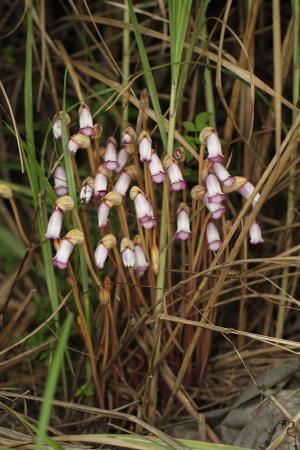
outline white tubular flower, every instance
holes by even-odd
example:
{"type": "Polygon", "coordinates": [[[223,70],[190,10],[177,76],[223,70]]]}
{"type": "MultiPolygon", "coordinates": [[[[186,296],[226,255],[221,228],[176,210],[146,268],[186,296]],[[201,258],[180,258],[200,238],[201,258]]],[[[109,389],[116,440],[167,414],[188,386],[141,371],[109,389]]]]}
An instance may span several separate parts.
{"type": "Polygon", "coordinates": [[[54,189],[57,196],[63,196],[67,194],[68,193],[68,189],[66,173],[63,167],[61,166],[57,166],[54,172],[54,189]]]}
{"type": "Polygon", "coordinates": [[[224,158],[223,153],[222,155],[221,144],[218,135],[217,131],[213,128],[209,127],[206,127],[201,131],[200,136],[200,141],[202,144],[206,144],[208,152],[208,160],[213,163],[218,162],[222,162],[224,158]]]}
{"type": "Polygon", "coordinates": [[[55,257],[52,260],[52,264],[55,266],[60,269],[65,269],[67,266],[69,258],[73,250],[74,246],[73,244],[66,239],[63,239],[60,243],[55,257]]]}
{"type": "Polygon", "coordinates": [[[112,137],[110,137],[107,141],[104,156],[103,155],[104,161],[104,167],[108,169],[113,171],[117,169],[119,165],[117,161],[117,147],[116,149],[117,144],[116,140],[112,137]]]}
{"type": "Polygon", "coordinates": [[[134,243],[128,238],[124,237],[121,242],[120,250],[122,257],[123,263],[125,267],[134,267],[135,263],[135,254],[134,243]]]}
{"type": "Polygon", "coordinates": [[[206,193],[203,198],[203,201],[208,210],[212,213],[212,217],[216,220],[221,218],[225,213],[226,212],[226,208],[220,203],[211,203],[208,201],[208,197],[206,193]]]}
{"type": "Polygon", "coordinates": [[[80,193],[80,200],[82,204],[89,204],[91,200],[93,194],[94,188],[94,180],[92,177],[88,177],[83,181],[80,193]]]}
{"type": "Polygon", "coordinates": [[[99,228],[100,228],[106,225],[108,221],[109,209],[110,209],[105,202],[106,201],[102,201],[99,206],[98,211],[98,224],[99,228]]]}
{"type": "Polygon", "coordinates": [[[136,142],[136,133],[132,127],[127,127],[123,133],[121,143],[122,141],[122,145],[125,145],[133,143],[135,140],[136,142]]]}
{"type": "Polygon", "coordinates": [[[149,134],[145,131],[142,131],[139,136],[138,141],[140,160],[142,162],[144,162],[149,164],[151,162],[152,154],[152,141],[149,134]]]}
{"type": "Polygon", "coordinates": [[[230,174],[227,170],[221,163],[217,162],[213,164],[212,169],[214,173],[217,177],[219,181],[221,181],[224,185],[224,186],[228,187],[232,186],[235,182],[235,177],[230,175],[230,174]]]}
{"type": "Polygon", "coordinates": [[[220,203],[225,199],[226,195],[222,192],[220,184],[217,178],[214,174],[210,174],[205,178],[205,183],[207,191],[207,196],[209,203],[220,203]]]}
{"type": "Polygon", "coordinates": [[[130,155],[126,149],[126,147],[122,147],[119,152],[118,155],[117,160],[118,166],[115,170],[118,174],[126,164],[128,160],[130,155]]]}
{"type": "Polygon", "coordinates": [[[103,268],[108,255],[108,249],[100,242],[95,251],[95,261],[97,269],[101,270],[103,268]]]}
{"type": "Polygon", "coordinates": [[[102,198],[106,194],[107,190],[108,180],[108,172],[104,165],[100,165],[98,168],[98,172],[95,177],[94,182],[94,195],[96,199],[102,198]]]}
{"type": "Polygon", "coordinates": [[[96,266],[99,270],[103,269],[106,260],[108,255],[108,250],[111,249],[116,246],[116,240],[115,236],[111,234],[107,234],[100,240],[96,249],[95,254],[95,258],[96,266]]]}
{"type": "Polygon", "coordinates": [[[90,109],[86,103],[82,102],[82,103],[79,109],[79,129],[80,127],[79,133],[86,136],[90,137],[95,135],[97,132],[97,128],[96,126],[94,127],[92,115],[90,109]]]}
{"type": "Polygon", "coordinates": [[[123,172],[119,177],[113,189],[116,192],[120,193],[123,197],[125,196],[127,192],[132,179],[126,172],[123,172]]]}
{"type": "Polygon", "coordinates": [[[185,203],[181,203],[178,208],[177,211],[177,225],[176,238],[182,240],[186,240],[190,237],[191,233],[190,227],[189,212],[189,208],[185,203]]]}
{"type": "Polygon", "coordinates": [[[135,262],[134,269],[140,277],[141,276],[142,276],[148,268],[149,267],[149,263],[147,262],[146,257],[140,242],[140,237],[136,236],[134,240],[135,248],[134,246],[135,254],[135,262]]]}
{"type": "Polygon", "coordinates": [[[59,239],[63,221],[63,213],[60,209],[56,208],[52,213],[49,219],[48,224],[47,231],[45,235],[46,240],[47,239],[52,239],[54,240],[59,239]]]}
{"type": "Polygon", "coordinates": [[[251,226],[249,230],[250,239],[250,243],[254,245],[261,244],[259,243],[264,243],[264,239],[262,237],[261,229],[259,224],[255,221],[251,226]]]}
{"type": "Polygon", "coordinates": [[[64,269],[67,267],[68,261],[73,249],[76,244],[81,244],[84,240],[84,235],[80,230],[74,229],[67,233],[59,244],[56,255],[52,260],[53,265],[60,269],[64,269]]]}
{"type": "Polygon", "coordinates": [[[206,235],[208,246],[208,248],[212,251],[218,251],[222,244],[222,242],[220,238],[219,233],[217,228],[213,222],[209,222],[207,225],[206,230],[206,235]]]}
{"type": "MultiPolygon", "coordinates": [[[[242,185],[238,191],[245,199],[248,199],[252,194],[255,188],[253,184],[252,183],[248,181],[243,186],[242,185]]],[[[256,204],[260,197],[260,195],[261,194],[257,193],[252,201],[253,208],[256,204]]]]}
{"type": "Polygon", "coordinates": [[[152,152],[151,162],[149,164],[149,168],[151,175],[152,181],[155,183],[159,184],[165,181],[166,177],[161,161],[157,154],[153,151],[152,152]]]}
{"type": "Polygon", "coordinates": [[[172,157],[168,155],[164,158],[163,162],[167,172],[170,182],[170,191],[177,191],[184,190],[186,187],[186,183],[183,178],[180,168],[176,160],[172,157]]]}
{"type": "Polygon", "coordinates": [[[137,218],[141,226],[146,229],[150,229],[157,224],[157,220],[155,219],[152,206],[148,200],[143,192],[136,186],[131,188],[130,195],[131,199],[134,201],[137,218]]]}

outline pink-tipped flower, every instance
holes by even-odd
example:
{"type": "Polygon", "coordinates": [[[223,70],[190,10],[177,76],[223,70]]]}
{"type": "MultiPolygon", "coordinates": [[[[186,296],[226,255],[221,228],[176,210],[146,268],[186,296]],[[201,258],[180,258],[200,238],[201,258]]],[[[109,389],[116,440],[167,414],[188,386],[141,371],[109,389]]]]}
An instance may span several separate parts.
{"type": "Polygon", "coordinates": [[[56,255],[52,260],[52,264],[58,268],[61,269],[65,269],[67,266],[69,258],[73,250],[74,246],[72,243],[65,239],[63,239],[60,243],[59,247],[58,247],[56,255]]]}
{"type": "Polygon", "coordinates": [[[147,262],[145,254],[141,245],[140,238],[139,236],[136,236],[134,240],[134,244],[135,244],[134,248],[135,252],[135,261],[134,270],[137,272],[139,276],[142,276],[148,268],[149,267],[149,263],[147,262]]]}
{"type": "Polygon", "coordinates": [[[149,134],[145,131],[142,131],[139,136],[138,141],[140,160],[142,162],[144,162],[149,164],[151,162],[152,154],[152,141],[149,134]]]}
{"type": "Polygon", "coordinates": [[[232,186],[235,182],[235,177],[230,175],[230,174],[227,170],[221,163],[217,162],[213,164],[212,169],[214,173],[217,177],[219,181],[221,181],[224,185],[224,186],[228,187],[232,186]]]}
{"type": "Polygon", "coordinates": [[[80,244],[84,241],[84,236],[81,230],[74,229],[67,233],[64,237],[60,242],[58,246],[56,255],[52,260],[53,265],[60,269],[64,269],[67,267],[69,258],[72,252],[75,245],[80,244]]]}
{"type": "Polygon", "coordinates": [[[251,226],[249,230],[250,239],[250,243],[254,245],[256,245],[264,242],[261,231],[260,225],[255,221],[251,226]]]}
{"type": "Polygon", "coordinates": [[[146,229],[150,229],[157,224],[157,220],[155,219],[152,207],[149,201],[144,194],[137,186],[132,186],[130,193],[130,197],[134,202],[136,213],[140,225],[146,229]]]}
{"type": "Polygon", "coordinates": [[[106,225],[108,221],[108,217],[110,208],[109,207],[106,203],[105,201],[102,201],[99,206],[98,211],[98,224],[99,228],[100,228],[106,225]]]}
{"type": "Polygon", "coordinates": [[[89,204],[91,200],[94,190],[94,180],[92,177],[88,177],[83,181],[80,193],[80,200],[82,204],[89,204]]]}
{"type": "Polygon", "coordinates": [[[57,196],[63,196],[67,194],[68,192],[67,178],[66,175],[64,168],[61,166],[57,166],[54,172],[54,189],[56,193],[57,196]]]}
{"type": "Polygon", "coordinates": [[[206,235],[208,246],[208,248],[212,251],[218,251],[222,244],[222,242],[220,238],[219,233],[217,228],[213,222],[209,222],[207,225],[206,230],[206,235]]]}
{"type": "Polygon", "coordinates": [[[201,132],[200,135],[200,141],[202,144],[206,144],[208,153],[208,160],[213,163],[218,162],[222,162],[224,158],[222,152],[220,140],[218,136],[217,131],[213,128],[209,127],[205,127],[201,132]]]}
{"type": "Polygon", "coordinates": [[[191,233],[190,227],[189,212],[189,208],[185,203],[181,203],[178,208],[177,211],[177,225],[176,238],[182,240],[186,240],[190,237],[191,233]]]}
{"type": "MultiPolygon", "coordinates": [[[[244,198],[248,199],[252,194],[255,188],[253,184],[252,183],[248,181],[242,186],[238,189],[238,191],[244,198]]],[[[260,195],[261,194],[257,193],[252,201],[253,208],[256,204],[260,197],[260,195]]]]}
{"type": "Polygon", "coordinates": [[[111,234],[106,234],[100,241],[95,251],[95,260],[96,266],[99,270],[103,269],[106,260],[108,255],[108,250],[114,248],[116,245],[116,240],[115,236],[111,234]]]}
{"type": "Polygon", "coordinates": [[[225,213],[226,212],[226,208],[220,203],[209,203],[207,194],[205,194],[203,198],[203,201],[208,210],[212,213],[212,217],[216,220],[221,218],[225,213]]]}
{"type": "Polygon", "coordinates": [[[124,237],[121,242],[120,250],[122,257],[123,263],[125,267],[134,267],[135,263],[135,253],[134,244],[129,238],[125,237],[124,237]]]}
{"type": "Polygon", "coordinates": [[[125,172],[123,172],[119,177],[113,189],[115,192],[119,192],[123,197],[125,196],[128,190],[130,184],[132,180],[130,176],[125,172]]]}
{"type": "Polygon", "coordinates": [[[172,156],[166,155],[163,161],[165,168],[166,168],[170,183],[170,190],[173,191],[177,191],[184,190],[186,187],[186,183],[183,178],[180,168],[175,158],[171,157],[172,156]]]}
{"type": "Polygon", "coordinates": [[[79,133],[86,136],[90,137],[95,135],[97,132],[97,127],[95,127],[94,128],[92,115],[90,109],[87,104],[83,102],[80,107],[79,110],[79,133]]]}
{"type": "Polygon", "coordinates": [[[220,184],[217,178],[214,174],[210,174],[206,177],[205,182],[205,186],[206,184],[208,202],[211,203],[220,203],[225,199],[226,195],[222,192],[220,184]]]}
{"type": "Polygon", "coordinates": [[[98,171],[95,177],[94,182],[94,195],[96,199],[102,198],[106,193],[107,192],[108,178],[108,172],[104,165],[100,165],[98,168],[98,171]]]}
{"type": "Polygon", "coordinates": [[[116,140],[112,137],[110,137],[107,141],[105,152],[103,157],[104,159],[104,167],[108,169],[113,171],[117,169],[119,165],[117,161],[117,153],[116,144],[117,146],[116,140]]]}
{"type": "Polygon", "coordinates": [[[151,175],[152,181],[155,183],[159,184],[165,181],[166,177],[161,161],[157,154],[153,151],[152,152],[151,162],[149,164],[149,168],[151,175]]]}
{"type": "Polygon", "coordinates": [[[56,208],[52,213],[49,219],[48,224],[47,231],[45,235],[46,240],[47,239],[52,239],[54,240],[59,239],[63,221],[63,213],[60,209],[56,208]]]}

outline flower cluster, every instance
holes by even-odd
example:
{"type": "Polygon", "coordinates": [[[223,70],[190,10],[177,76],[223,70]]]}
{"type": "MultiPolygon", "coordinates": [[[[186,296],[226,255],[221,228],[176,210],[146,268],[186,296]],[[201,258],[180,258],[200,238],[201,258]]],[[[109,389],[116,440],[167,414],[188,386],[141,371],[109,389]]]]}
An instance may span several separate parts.
{"type": "MultiPolygon", "coordinates": [[[[149,255],[145,246],[142,230],[153,230],[158,224],[156,207],[153,203],[154,197],[148,194],[153,191],[153,186],[168,183],[169,191],[184,192],[183,199],[177,209],[177,220],[176,239],[184,241],[191,238],[190,209],[187,204],[186,183],[183,176],[183,150],[179,148],[175,150],[173,155],[166,155],[162,161],[153,148],[151,138],[147,131],[142,131],[138,137],[133,129],[129,127],[123,133],[119,150],[114,136],[108,138],[95,160],[98,165],[96,172],[83,180],[80,192],[80,200],[83,205],[88,205],[93,201],[98,207],[98,225],[102,236],[95,250],[95,264],[98,269],[102,270],[111,249],[116,249],[117,243],[115,236],[108,231],[110,210],[117,207],[120,220],[122,211],[126,218],[124,203],[131,184],[129,197],[133,203],[139,233],[131,240],[127,232],[121,241],[119,250],[125,267],[133,270],[140,276],[149,268],[149,256],[155,271],[158,265],[158,257],[153,255],[159,252],[154,238],[153,252],[149,255]],[[149,183],[154,185],[149,188],[149,183]]],[[[218,251],[222,243],[216,221],[226,214],[225,200],[228,193],[236,191],[248,200],[255,188],[246,178],[232,176],[225,167],[220,140],[214,128],[204,128],[200,135],[200,140],[207,150],[207,158],[202,161],[199,184],[190,191],[192,199],[203,204],[210,215],[207,222],[206,231],[207,247],[214,252],[218,251]]],[[[64,213],[74,207],[74,201],[67,195],[68,189],[66,175],[62,166],[57,166],[54,175],[54,189],[58,197],[48,224],[46,239],[59,239],[62,226],[64,213]]],[[[79,108],[79,131],[70,137],[68,147],[74,157],[78,149],[91,149],[91,138],[100,139],[100,126],[94,124],[90,110],[84,102],[79,108]]],[[[61,242],[57,255],[53,260],[53,264],[60,268],[65,268],[73,246],[68,233],[61,242]]],[[[256,244],[263,242],[259,225],[256,221],[250,228],[250,244],[256,244]]],[[[54,117],[53,132],[56,139],[60,139],[62,133],[61,112],[54,117]]],[[[253,208],[261,195],[257,193],[252,200],[253,208]]],[[[68,125],[70,121],[67,115],[64,123],[68,125]]]]}

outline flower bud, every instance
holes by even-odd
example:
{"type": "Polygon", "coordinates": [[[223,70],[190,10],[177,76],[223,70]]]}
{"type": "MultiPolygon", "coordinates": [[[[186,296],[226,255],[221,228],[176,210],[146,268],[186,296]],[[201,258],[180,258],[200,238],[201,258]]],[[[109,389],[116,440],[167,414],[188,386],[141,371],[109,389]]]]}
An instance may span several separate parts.
{"type": "Polygon", "coordinates": [[[191,195],[192,199],[196,201],[201,200],[202,200],[206,192],[206,189],[201,185],[197,185],[193,187],[191,191],[191,195]]]}
{"type": "Polygon", "coordinates": [[[74,201],[71,196],[66,195],[58,198],[55,202],[56,207],[65,213],[67,211],[69,211],[73,209],[75,205],[74,206],[74,201]]]}
{"type": "Polygon", "coordinates": [[[3,183],[0,183],[0,197],[7,199],[9,199],[13,196],[11,188],[7,185],[3,183]]]}
{"type": "Polygon", "coordinates": [[[67,266],[69,258],[73,250],[74,246],[70,241],[64,238],[65,239],[61,240],[58,246],[56,255],[55,256],[52,260],[52,264],[58,268],[61,269],[65,269],[67,266]]]}

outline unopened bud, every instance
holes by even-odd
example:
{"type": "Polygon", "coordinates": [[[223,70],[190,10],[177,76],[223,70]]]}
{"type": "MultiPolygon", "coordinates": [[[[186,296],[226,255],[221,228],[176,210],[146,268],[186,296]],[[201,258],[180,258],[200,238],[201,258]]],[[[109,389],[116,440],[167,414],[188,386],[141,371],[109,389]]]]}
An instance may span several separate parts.
{"type": "Polygon", "coordinates": [[[1,183],[0,186],[0,197],[7,199],[9,199],[13,196],[11,188],[7,185],[3,183],[1,183]]]}
{"type": "Polygon", "coordinates": [[[82,231],[78,229],[73,229],[66,234],[63,239],[65,239],[67,240],[74,245],[80,244],[85,240],[84,235],[82,231]]]}
{"type": "Polygon", "coordinates": [[[111,249],[115,247],[117,243],[116,238],[113,234],[107,234],[100,240],[100,244],[101,242],[107,249],[111,249]]]}
{"type": "Polygon", "coordinates": [[[56,207],[59,209],[64,212],[72,210],[74,207],[74,201],[71,196],[66,195],[58,198],[55,202],[56,207]]]}

